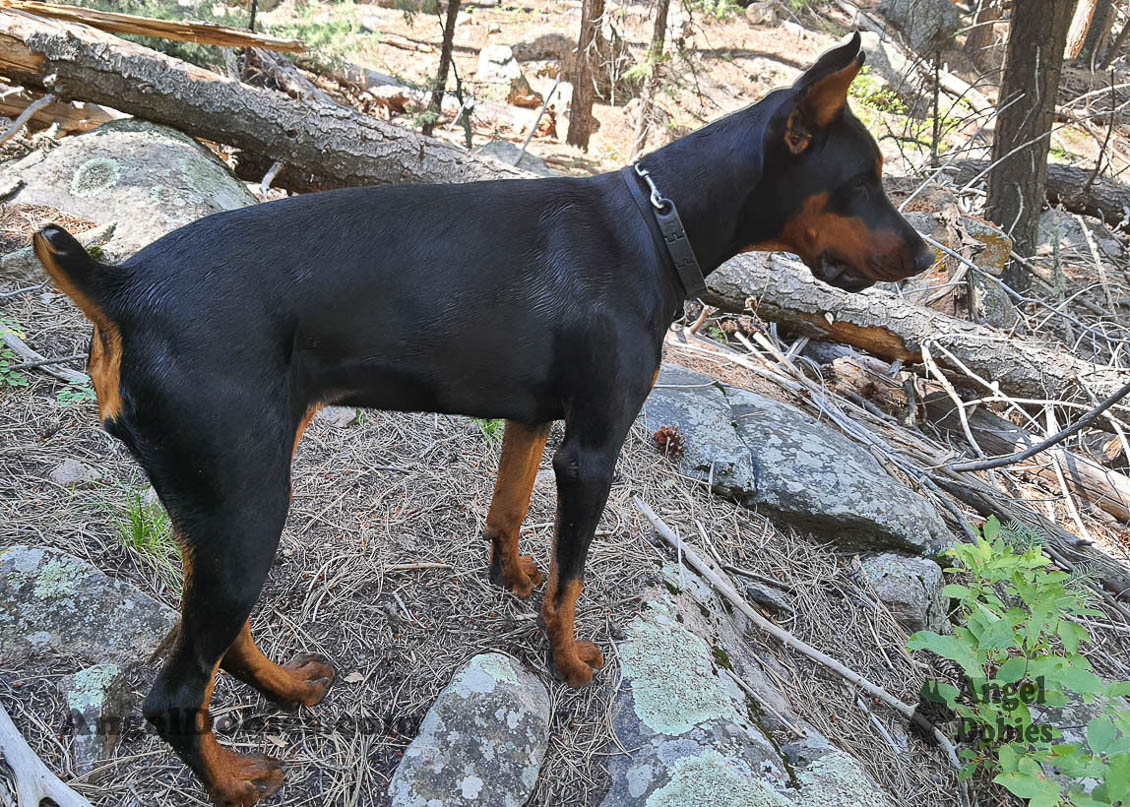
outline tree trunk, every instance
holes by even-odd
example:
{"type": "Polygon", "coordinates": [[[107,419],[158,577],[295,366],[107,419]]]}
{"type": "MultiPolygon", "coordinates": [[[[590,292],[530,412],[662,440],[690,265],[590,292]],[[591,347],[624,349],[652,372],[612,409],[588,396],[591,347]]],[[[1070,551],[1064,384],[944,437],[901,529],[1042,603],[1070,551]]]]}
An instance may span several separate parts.
{"type": "Polygon", "coordinates": [[[442,109],[442,104],[452,57],[453,43],[457,16],[462,0],[448,0],[439,64],[430,102],[427,110],[428,114],[422,127],[422,133],[426,136],[431,136],[442,109]]]}
{"type": "Polygon", "coordinates": [[[1109,0],[1078,0],[1069,28],[1067,42],[1064,55],[1065,59],[1072,60],[1080,57],[1094,22],[1101,12],[1100,7],[1105,4],[1109,10],[1109,0]]]}
{"type": "MultiPolygon", "coordinates": [[[[747,312],[747,301],[760,318],[790,326],[796,332],[818,338],[828,338],[858,347],[886,360],[923,361],[923,345],[933,345],[930,352],[939,365],[959,377],[961,369],[937,347],[944,347],[979,377],[995,381],[1005,393],[1030,399],[1081,399],[1080,380],[1100,399],[1108,396],[1127,382],[1125,369],[1090,364],[1055,345],[1025,339],[916,305],[884,290],[870,289],[855,295],[812,280],[809,270],[776,254],[750,253],[737,256],[707,278],[708,291],[701,300],[728,312],[747,312]]],[[[1124,401],[1114,407],[1124,416],[1130,409],[1130,402],[1124,401]]]]}
{"type": "Polygon", "coordinates": [[[133,43],[86,28],[67,26],[0,11],[0,74],[11,77],[15,83],[55,93],[61,100],[82,100],[103,104],[151,121],[172,126],[191,135],[227,144],[285,165],[287,170],[315,180],[318,188],[413,182],[461,182],[484,179],[530,177],[529,173],[491,159],[474,156],[458,148],[345,108],[295,99],[278,92],[248,86],[133,43]]]}
{"type": "MultiPolygon", "coordinates": [[[[1047,166],[1045,193],[1047,200],[1054,205],[1062,205],[1067,211],[1088,215],[1102,220],[1108,225],[1130,233],[1130,223],[1123,212],[1130,209],[1130,187],[1119,182],[1099,177],[1091,181],[1092,169],[1051,164],[1047,166]]],[[[956,185],[961,186],[971,181],[989,167],[989,162],[982,160],[961,160],[954,163],[958,171],[953,176],[956,185]]]]}
{"type": "Polygon", "coordinates": [[[604,0],[583,0],[581,22],[575,66],[573,73],[574,86],[567,137],[567,143],[587,151],[591,134],[596,128],[592,110],[596,95],[597,72],[600,68],[601,41],[601,24],[604,13],[604,0]]]}
{"type": "Polygon", "coordinates": [[[1124,10],[1124,14],[1129,20],[1124,24],[1114,41],[1102,56],[1098,63],[1099,69],[1106,70],[1113,59],[1117,58],[1127,39],[1130,34],[1130,7],[1124,10]]]}
{"type": "MultiPolygon", "coordinates": [[[[1043,205],[1049,141],[1067,34],[1073,8],[1073,0],[1015,0],[1011,16],[1010,31],[999,104],[1000,109],[992,151],[992,161],[997,164],[990,173],[986,215],[1012,236],[1016,253],[1026,257],[1033,253],[1036,242],[1038,218],[1043,205]]],[[[1004,270],[1004,281],[1015,290],[1024,292],[1032,281],[1025,269],[1012,261],[1004,270]]]]}
{"type": "Polygon", "coordinates": [[[1001,18],[1002,14],[1001,4],[1002,0],[982,0],[974,19],[975,27],[969,32],[963,49],[980,69],[986,69],[991,63],[989,50],[995,43],[994,23],[1001,18]]]}
{"type": "Polygon", "coordinates": [[[663,56],[670,0],[657,0],[652,37],[647,59],[649,70],[640,98],[639,117],[636,129],[632,154],[633,161],[643,151],[651,126],[651,118],[654,92],[658,85],[661,62],[663,56]]]}

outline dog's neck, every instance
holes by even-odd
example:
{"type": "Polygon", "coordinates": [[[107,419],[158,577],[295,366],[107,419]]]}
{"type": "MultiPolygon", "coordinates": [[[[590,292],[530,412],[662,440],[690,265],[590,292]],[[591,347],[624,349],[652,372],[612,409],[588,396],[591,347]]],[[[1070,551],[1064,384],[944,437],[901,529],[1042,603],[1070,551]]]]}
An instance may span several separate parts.
{"type": "Polygon", "coordinates": [[[689,240],[705,277],[726,261],[752,244],[769,240],[778,233],[782,224],[773,204],[773,195],[764,192],[771,181],[763,168],[765,155],[761,150],[769,147],[766,131],[774,111],[780,107],[783,93],[773,93],[758,103],[727,116],[644,157],[640,162],[649,171],[661,194],[675,203],[689,240]]]}

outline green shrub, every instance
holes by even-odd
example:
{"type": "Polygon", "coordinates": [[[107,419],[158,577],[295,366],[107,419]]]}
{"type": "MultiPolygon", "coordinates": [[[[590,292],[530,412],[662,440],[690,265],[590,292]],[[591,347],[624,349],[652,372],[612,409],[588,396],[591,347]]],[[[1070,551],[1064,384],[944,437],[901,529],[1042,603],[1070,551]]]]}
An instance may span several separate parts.
{"type": "Polygon", "coordinates": [[[991,517],[975,544],[959,544],[947,551],[954,564],[945,572],[962,576],[964,582],[947,584],[943,593],[956,600],[960,623],[952,636],[925,631],[914,634],[908,643],[911,650],[928,650],[961,665],[965,678],[964,691],[946,683],[928,682],[924,698],[943,701],[962,719],[962,732],[971,742],[959,752],[965,763],[961,774],[967,778],[981,771],[993,775],[993,781],[1035,807],[1126,805],[1130,796],[1130,712],[1120,700],[1130,693],[1130,683],[1105,684],[1082,651],[1094,640],[1079,618],[1104,615],[1091,605],[1092,595],[1080,578],[1051,569],[1036,535],[1016,524],[1004,529],[991,517]],[[1035,724],[1029,707],[1034,701],[1051,707],[1068,705],[1071,698],[1095,705],[1100,713],[1086,725],[1086,746],[1064,742],[1057,728],[1035,724]],[[1072,782],[1065,785],[1045,773],[1053,767],[1072,782]],[[1100,782],[1090,795],[1083,790],[1083,778],[1100,782]]]}

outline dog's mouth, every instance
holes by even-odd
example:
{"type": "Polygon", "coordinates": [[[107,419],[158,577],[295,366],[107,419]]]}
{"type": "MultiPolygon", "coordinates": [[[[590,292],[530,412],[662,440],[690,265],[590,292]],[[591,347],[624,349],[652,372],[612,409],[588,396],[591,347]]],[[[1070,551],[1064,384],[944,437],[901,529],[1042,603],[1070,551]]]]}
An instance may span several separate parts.
{"type": "Polygon", "coordinates": [[[875,281],[859,275],[851,264],[841,259],[832,252],[824,252],[819,257],[814,265],[809,265],[815,277],[832,286],[851,292],[857,292],[874,285],[875,281]]]}

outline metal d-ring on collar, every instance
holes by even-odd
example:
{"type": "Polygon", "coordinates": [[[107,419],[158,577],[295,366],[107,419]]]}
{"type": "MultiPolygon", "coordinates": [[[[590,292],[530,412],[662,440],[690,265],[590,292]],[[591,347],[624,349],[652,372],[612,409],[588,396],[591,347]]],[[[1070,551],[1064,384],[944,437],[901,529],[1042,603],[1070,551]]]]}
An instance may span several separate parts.
{"type": "Polygon", "coordinates": [[[704,277],[673,201],[663,196],[648,171],[637,162],[623,170],[621,175],[633,198],[648,224],[653,236],[662,243],[675,268],[688,300],[700,297],[707,290],[704,277]],[[637,178],[645,183],[650,191],[650,197],[645,197],[637,178]]]}

